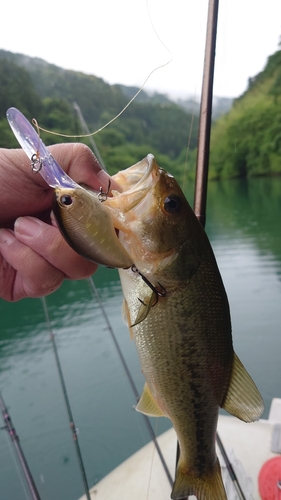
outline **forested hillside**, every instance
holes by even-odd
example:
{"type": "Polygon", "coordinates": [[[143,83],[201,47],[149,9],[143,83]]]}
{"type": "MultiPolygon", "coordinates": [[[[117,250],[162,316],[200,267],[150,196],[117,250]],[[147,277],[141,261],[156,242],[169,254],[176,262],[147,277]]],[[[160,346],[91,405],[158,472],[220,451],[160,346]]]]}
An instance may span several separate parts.
{"type": "MultiPolygon", "coordinates": [[[[78,134],[82,133],[73,105],[74,101],[78,104],[90,130],[97,130],[121,111],[127,103],[134,90],[120,85],[109,85],[100,78],[69,70],[64,70],[39,59],[0,50],[0,147],[16,147],[17,143],[10,130],[5,117],[6,110],[11,106],[18,107],[29,119],[36,118],[39,124],[45,128],[68,134],[78,134]]],[[[145,157],[149,152],[153,153],[163,168],[173,172],[182,172],[185,160],[189,134],[190,136],[190,148],[195,149],[197,144],[198,124],[198,117],[190,114],[161,94],[150,96],[143,91],[127,110],[112,124],[94,137],[104,162],[111,173],[127,167],[145,157]]],[[[42,138],[46,144],[70,140],[42,133],[42,138]]]]}
{"type": "Polygon", "coordinates": [[[281,174],[281,50],[270,56],[264,70],[255,77],[250,79],[247,91],[235,101],[232,109],[215,123],[212,130],[210,168],[210,178],[233,177],[239,177],[281,174]]]}
{"type": "MultiPolygon", "coordinates": [[[[36,118],[42,127],[68,134],[82,134],[81,126],[73,106],[74,101],[78,104],[91,132],[97,130],[119,113],[138,89],[121,85],[109,85],[100,78],[73,71],[63,69],[39,59],[0,50],[0,147],[17,147],[17,142],[9,128],[5,115],[7,109],[11,106],[19,108],[29,119],[36,118]]],[[[235,100],[231,110],[216,121],[213,126],[211,140],[210,179],[281,174],[281,50],[269,57],[265,70],[250,80],[247,91],[239,98],[235,100]]],[[[185,175],[194,177],[198,128],[198,108],[196,104],[193,113],[187,110],[195,103],[187,101],[177,105],[166,96],[157,93],[152,96],[143,91],[138,97],[114,123],[94,136],[95,141],[105,164],[109,171],[113,173],[138,161],[149,152],[153,153],[162,167],[179,176],[185,171],[185,175]],[[186,156],[188,144],[190,149],[188,164],[186,168],[186,156]]],[[[67,139],[42,133],[42,138],[46,144],[78,139],[67,139]]],[[[229,99],[224,103],[221,98],[220,105],[229,106],[229,99]]]]}

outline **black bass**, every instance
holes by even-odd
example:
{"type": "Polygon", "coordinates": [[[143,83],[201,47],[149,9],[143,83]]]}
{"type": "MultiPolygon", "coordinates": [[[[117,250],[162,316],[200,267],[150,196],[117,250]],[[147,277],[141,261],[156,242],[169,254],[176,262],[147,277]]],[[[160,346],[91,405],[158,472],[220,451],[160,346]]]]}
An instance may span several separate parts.
{"type": "Polygon", "coordinates": [[[151,416],[165,416],[171,419],[180,443],[180,456],[171,497],[176,500],[195,494],[199,500],[227,500],[215,450],[215,437],[219,406],[246,422],[257,420],[263,412],[263,401],[254,383],[233,350],[228,301],[217,265],[208,239],[174,178],[158,167],[152,155],[148,155],[143,161],[114,176],[123,191],[113,192],[114,196],[101,203],[97,194],[91,194],[66,175],[47,149],[31,125],[17,109],[9,108],[7,118],[16,137],[30,159],[33,172],[39,172],[48,184],[55,189],[54,208],[59,226],[65,238],[77,252],[98,263],[119,268],[124,297],[124,314],[136,343],[142,368],[146,381],[142,396],[137,406],[138,410],[151,416]],[[118,240],[115,229],[119,231],[118,240]]]}
{"type": "Polygon", "coordinates": [[[195,216],[176,180],[157,165],[152,154],[134,166],[113,176],[124,191],[115,193],[104,202],[110,210],[114,226],[118,229],[120,241],[141,273],[157,288],[166,289],[166,295],[158,297],[137,274],[131,270],[119,270],[124,297],[124,312],[138,351],[141,366],[146,382],[137,410],[151,416],[165,416],[171,419],[180,444],[180,455],[171,497],[176,500],[185,498],[193,494],[200,500],[225,500],[226,496],[221,477],[220,467],[215,449],[215,438],[219,407],[223,408],[233,415],[247,422],[258,420],[263,410],[263,401],[253,381],[234,352],[232,342],[230,314],[227,297],[211,246],[204,230],[195,216]]]}

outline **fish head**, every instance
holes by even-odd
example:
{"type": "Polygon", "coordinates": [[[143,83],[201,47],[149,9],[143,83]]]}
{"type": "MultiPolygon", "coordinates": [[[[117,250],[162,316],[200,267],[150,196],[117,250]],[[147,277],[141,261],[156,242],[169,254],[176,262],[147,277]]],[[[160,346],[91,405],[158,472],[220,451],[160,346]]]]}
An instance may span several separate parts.
{"type": "Polygon", "coordinates": [[[152,274],[156,277],[160,275],[163,282],[163,273],[168,278],[179,280],[188,279],[200,263],[200,249],[205,240],[203,228],[197,220],[180,187],[174,177],[158,166],[153,155],[150,154],[139,163],[115,175],[114,178],[121,187],[122,192],[113,191],[113,197],[106,200],[106,205],[110,208],[114,225],[119,231],[119,237],[138,269],[148,276],[152,274]]]}

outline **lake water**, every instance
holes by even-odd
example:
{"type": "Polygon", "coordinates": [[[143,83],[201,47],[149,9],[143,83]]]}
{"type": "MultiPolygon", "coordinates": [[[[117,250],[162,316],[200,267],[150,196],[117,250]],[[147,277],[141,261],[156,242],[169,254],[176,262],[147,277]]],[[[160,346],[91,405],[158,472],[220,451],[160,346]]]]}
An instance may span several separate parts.
{"type": "MultiPolygon", "coordinates": [[[[231,309],[235,350],[258,385],[267,407],[263,416],[267,417],[271,399],[281,396],[280,358],[281,354],[281,178],[260,178],[247,181],[230,181],[210,183],[208,195],[208,216],[206,229],[214,249],[228,295],[231,309]]],[[[64,284],[59,291],[48,297],[47,301],[75,423],[79,430],[79,440],[90,487],[150,439],[141,414],[134,411],[135,398],[116,350],[97,300],[93,296],[88,281],[70,282],[64,284]]],[[[13,305],[0,300],[1,327],[0,334],[0,388],[11,415],[42,500],[77,500],[84,492],[69,425],[48,328],[40,299],[27,299],[13,305]]],[[[94,279],[107,314],[139,391],[144,384],[134,346],[122,321],[120,312],[122,297],[117,271],[100,268],[94,279]]],[[[21,475],[6,430],[0,431],[0,500],[21,500],[29,497],[24,489],[21,475]]],[[[167,419],[151,419],[158,435],[169,427],[167,419]]]]}

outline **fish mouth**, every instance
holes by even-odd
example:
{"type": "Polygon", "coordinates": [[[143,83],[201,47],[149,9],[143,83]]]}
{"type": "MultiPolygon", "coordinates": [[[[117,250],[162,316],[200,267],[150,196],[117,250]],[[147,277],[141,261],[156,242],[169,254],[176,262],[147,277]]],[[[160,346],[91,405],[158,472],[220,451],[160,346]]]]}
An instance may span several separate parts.
{"type": "MultiPolygon", "coordinates": [[[[125,170],[121,171],[113,176],[113,178],[120,186],[120,191],[112,190],[112,197],[108,197],[105,204],[110,210],[115,224],[117,220],[124,222],[124,215],[133,210],[141,202],[157,183],[159,179],[159,174],[160,170],[152,154],[148,154],[143,160],[125,170]]],[[[117,224],[116,229],[124,229],[124,224],[117,224]]]]}
{"type": "Polygon", "coordinates": [[[153,183],[153,179],[157,177],[157,175],[159,168],[156,162],[153,154],[148,154],[146,157],[136,164],[114,175],[113,177],[122,188],[122,193],[125,192],[128,194],[132,192],[142,191],[146,189],[151,189],[153,183]]]}

